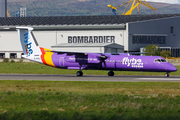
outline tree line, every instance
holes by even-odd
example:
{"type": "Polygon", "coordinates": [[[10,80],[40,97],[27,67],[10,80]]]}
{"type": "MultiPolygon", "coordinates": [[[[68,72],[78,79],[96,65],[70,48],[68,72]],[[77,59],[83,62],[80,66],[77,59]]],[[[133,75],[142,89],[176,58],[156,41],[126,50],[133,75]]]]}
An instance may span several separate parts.
{"type": "Polygon", "coordinates": [[[165,58],[170,57],[172,53],[171,50],[162,50],[161,51],[160,46],[156,45],[149,45],[145,47],[144,52],[146,52],[146,54],[144,55],[151,56],[161,56],[165,58]]]}

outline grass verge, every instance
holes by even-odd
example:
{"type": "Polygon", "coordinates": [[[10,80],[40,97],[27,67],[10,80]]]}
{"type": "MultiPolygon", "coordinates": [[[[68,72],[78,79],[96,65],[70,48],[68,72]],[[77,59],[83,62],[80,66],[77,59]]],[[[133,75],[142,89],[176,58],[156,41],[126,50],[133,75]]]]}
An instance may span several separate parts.
{"type": "Polygon", "coordinates": [[[139,82],[135,83],[121,82],[114,83],[108,82],[78,82],[38,81],[0,81],[0,119],[25,119],[29,120],[33,119],[44,119],[76,120],[88,120],[92,119],[105,120],[113,120],[117,119],[130,120],[145,120],[143,119],[152,120],[157,120],[161,119],[166,120],[175,120],[180,119],[180,83],[152,82],[139,82]]]}
{"type": "MultiPolygon", "coordinates": [[[[75,73],[79,70],[75,70],[59,69],[55,68],[43,65],[44,64],[34,63],[0,63],[0,73],[7,73],[24,74],[77,74],[75,73]]],[[[159,75],[163,76],[164,74],[165,73],[159,72],[142,72],[121,71],[115,71],[115,75],[159,75]]],[[[84,75],[107,75],[108,72],[104,70],[83,70],[84,75]]],[[[171,75],[176,76],[180,75],[180,66],[176,66],[178,70],[179,71],[170,73],[171,75]]]]}

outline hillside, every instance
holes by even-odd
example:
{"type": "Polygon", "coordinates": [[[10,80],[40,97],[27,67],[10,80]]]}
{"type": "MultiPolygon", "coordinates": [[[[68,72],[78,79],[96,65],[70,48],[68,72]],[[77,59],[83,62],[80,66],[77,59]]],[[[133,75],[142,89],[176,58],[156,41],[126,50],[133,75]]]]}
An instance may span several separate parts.
{"type": "MultiPolygon", "coordinates": [[[[66,1],[68,0],[7,0],[8,2],[8,11],[10,12],[11,16],[15,16],[15,10],[19,10],[20,6],[24,6],[27,7],[27,15],[30,16],[70,16],[89,15],[111,15],[112,13],[110,8],[107,8],[107,5],[110,4],[113,6],[117,6],[125,2],[127,2],[127,0],[72,0],[66,1]]],[[[151,3],[153,2],[149,3],[154,7],[158,9],[159,10],[154,11],[142,5],[140,7],[141,14],[165,14],[180,13],[180,5],[176,5],[159,3],[151,3]]],[[[124,11],[125,7],[122,7],[117,9],[121,13],[124,11]]],[[[137,14],[137,11],[135,10],[134,9],[133,14],[137,14]]]]}

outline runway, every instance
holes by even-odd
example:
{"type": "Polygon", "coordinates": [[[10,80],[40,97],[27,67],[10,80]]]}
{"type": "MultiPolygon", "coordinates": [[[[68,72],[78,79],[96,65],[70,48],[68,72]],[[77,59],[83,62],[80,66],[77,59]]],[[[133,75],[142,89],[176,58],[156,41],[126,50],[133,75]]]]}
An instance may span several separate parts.
{"type": "Polygon", "coordinates": [[[172,76],[168,77],[160,76],[112,76],[112,77],[104,75],[85,75],[81,77],[77,77],[76,75],[59,75],[37,74],[0,74],[0,80],[37,80],[54,81],[93,81],[110,82],[144,82],[142,81],[147,82],[180,82],[180,76],[172,76]]]}

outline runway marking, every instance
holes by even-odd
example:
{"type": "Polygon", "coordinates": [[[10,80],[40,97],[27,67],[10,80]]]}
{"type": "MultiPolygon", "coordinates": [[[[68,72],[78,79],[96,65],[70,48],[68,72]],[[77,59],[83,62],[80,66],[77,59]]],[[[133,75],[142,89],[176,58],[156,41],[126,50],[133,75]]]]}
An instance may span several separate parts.
{"type": "Polygon", "coordinates": [[[159,80],[167,81],[171,80],[180,81],[180,78],[138,78],[136,79],[149,80],[154,80],[152,81],[159,80]]]}

